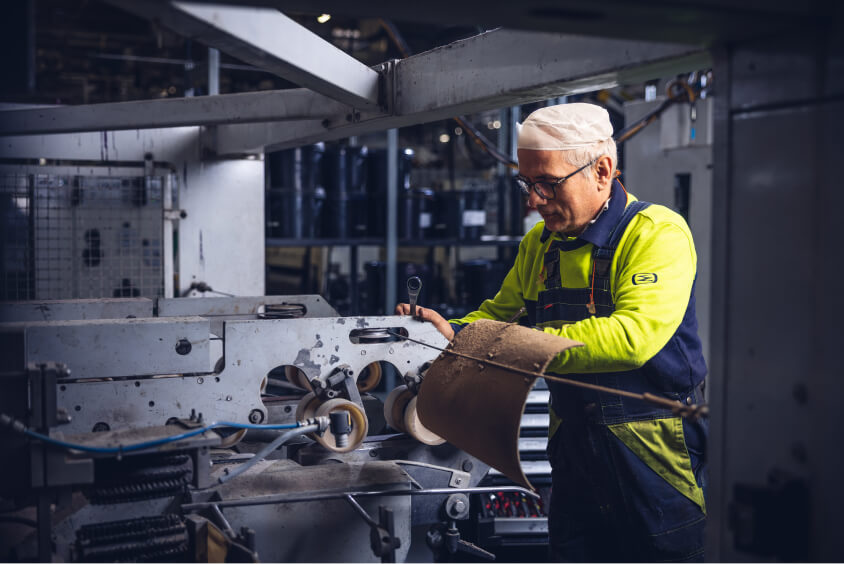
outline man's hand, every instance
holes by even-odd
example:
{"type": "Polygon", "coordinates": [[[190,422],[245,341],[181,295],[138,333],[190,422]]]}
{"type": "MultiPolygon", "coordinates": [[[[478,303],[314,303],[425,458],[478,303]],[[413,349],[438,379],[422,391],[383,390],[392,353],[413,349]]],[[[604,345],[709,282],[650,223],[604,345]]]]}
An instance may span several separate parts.
{"type": "MultiPolygon", "coordinates": [[[[421,307],[417,305],[416,310],[416,318],[423,321],[427,321],[433,324],[434,326],[447,340],[451,341],[454,337],[454,331],[449,322],[437,312],[431,309],[421,307]]],[[[410,305],[406,303],[400,303],[396,306],[395,315],[410,315],[410,305]]]]}

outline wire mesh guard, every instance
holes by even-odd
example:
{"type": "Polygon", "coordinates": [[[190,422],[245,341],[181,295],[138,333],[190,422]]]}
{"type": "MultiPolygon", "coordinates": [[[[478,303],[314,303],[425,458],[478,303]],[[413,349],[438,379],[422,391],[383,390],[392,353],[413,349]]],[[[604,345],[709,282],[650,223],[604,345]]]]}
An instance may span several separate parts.
{"type": "Polygon", "coordinates": [[[66,174],[58,167],[0,168],[0,215],[3,237],[0,247],[0,300],[104,298],[117,297],[158,297],[164,294],[163,229],[164,176],[144,176],[143,169],[120,168],[120,175],[113,169],[90,169],[91,175],[66,174]]]}

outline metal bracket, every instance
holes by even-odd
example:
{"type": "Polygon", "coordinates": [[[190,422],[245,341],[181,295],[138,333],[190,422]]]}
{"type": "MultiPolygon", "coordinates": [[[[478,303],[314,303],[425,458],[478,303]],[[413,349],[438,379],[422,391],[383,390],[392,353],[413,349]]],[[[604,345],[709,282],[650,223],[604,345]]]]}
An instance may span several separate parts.
{"type": "Polygon", "coordinates": [[[449,487],[456,488],[465,488],[470,482],[471,476],[469,472],[466,472],[447,467],[439,466],[427,463],[404,460],[395,460],[394,462],[400,465],[404,465],[422,467],[450,473],[449,487]]]}
{"type": "Polygon", "coordinates": [[[378,100],[380,109],[385,113],[389,115],[395,115],[397,92],[397,79],[398,59],[392,59],[373,67],[379,73],[379,89],[378,100]]]}

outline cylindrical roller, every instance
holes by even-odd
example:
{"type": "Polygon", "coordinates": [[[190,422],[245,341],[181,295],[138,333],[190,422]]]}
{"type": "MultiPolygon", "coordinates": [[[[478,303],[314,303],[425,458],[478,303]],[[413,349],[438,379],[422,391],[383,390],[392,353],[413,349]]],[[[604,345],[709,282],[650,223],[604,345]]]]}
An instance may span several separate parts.
{"type": "Polygon", "coordinates": [[[413,396],[405,407],[404,412],[403,422],[407,433],[419,441],[425,444],[434,446],[442,444],[446,441],[428,429],[423,425],[419,419],[417,409],[417,397],[413,396]]]}
{"type": "Polygon", "coordinates": [[[230,448],[241,441],[246,434],[248,429],[241,429],[226,437],[223,438],[218,448],[230,448]]]}
{"type": "MultiPolygon", "coordinates": [[[[297,405],[296,414],[296,422],[311,418],[315,417],[316,411],[321,402],[320,398],[316,396],[312,391],[304,396],[302,398],[297,405]]],[[[317,436],[313,433],[309,433],[305,435],[315,440],[317,436]]]]}
{"type": "Polygon", "coordinates": [[[401,385],[392,390],[388,395],[385,401],[384,408],[384,415],[388,425],[394,429],[401,432],[408,432],[404,425],[404,411],[413,394],[406,385],[401,385]]]}
{"type": "Polygon", "coordinates": [[[312,387],[309,382],[304,372],[294,366],[285,366],[284,369],[287,380],[292,384],[303,389],[311,391],[312,387]]]}
{"type": "Polygon", "coordinates": [[[347,446],[343,447],[338,447],[334,436],[329,429],[325,430],[322,436],[316,435],[316,440],[325,447],[330,450],[336,452],[350,452],[359,446],[367,435],[368,431],[368,421],[362,408],[356,404],[348,400],[340,398],[337,398],[327,401],[318,407],[315,414],[317,417],[326,416],[333,412],[340,411],[348,411],[351,419],[351,432],[349,436],[347,446]]]}
{"type": "Polygon", "coordinates": [[[382,378],[382,370],[380,362],[374,362],[365,367],[359,376],[356,383],[359,391],[362,392],[368,392],[376,388],[382,378]]]}

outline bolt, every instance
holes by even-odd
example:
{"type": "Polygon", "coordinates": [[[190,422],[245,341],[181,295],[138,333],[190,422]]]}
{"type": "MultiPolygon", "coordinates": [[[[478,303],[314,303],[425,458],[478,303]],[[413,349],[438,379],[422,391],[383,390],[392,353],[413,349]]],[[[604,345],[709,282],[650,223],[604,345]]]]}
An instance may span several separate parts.
{"type": "Polygon", "coordinates": [[[457,485],[461,485],[462,483],[462,478],[455,478],[455,484],[457,485]]]}
{"type": "Polygon", "coordinates": [[[177,354],[182,355],[186,355],[190,353],[192,348],[191,344],[188,340],[183,338],[178,341],[175,348],[177,354]]]}
{"type": "Polygon", "coordinates": [[[374,458],[378,456],[379,454],[378,449],[374,448],[369,451],[369,456],[374,458]]]}
{"type": "Polygon", "coordinates": [[[462,513],[466,508],[465,502],[462,500],[457,500],[454,504],[454,509],[457,514],[462,513]]]}
{"type": "Polygon", "coordinates": [[[284,412],[286,413],[290,413],[292,411],[292,407],[290,406],[285,406],[284,408],[284,412]]]}
{"type": "Polygon", "coordinates": [[[250,412],[249,417],[249,421],[254,424],[259,424],[263,421],[264,417],[263,412],[257,409],[255,409],[250,412]]]}
{"type": "Polygon", "coordinates": [[[231,395],[227,395],[225,399],[227,400],[225,401],[232,401],[232,397],[231,395]]]}
{"type": "Polygon", "coordinates": [[[471,472],[472,468],[473,470],[473,465],[472,461],[467,459],[463,461],[462,466],[463,471],[467,472],[471,472]]]}
{"type": "Polygon", "coordinates": [[[204,378],[200,377],[198,377],[196,381],[197,381],[197,384],[201,384],[200,385],[204,383],[204,378]]]}
{"type": "Polygon", "coordinates": [[[365,356],[366,354],[366,350],[361,350],[361,356],[365,356]]]}

